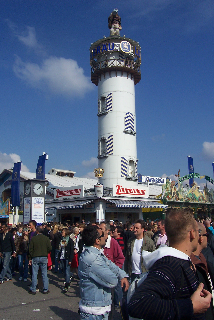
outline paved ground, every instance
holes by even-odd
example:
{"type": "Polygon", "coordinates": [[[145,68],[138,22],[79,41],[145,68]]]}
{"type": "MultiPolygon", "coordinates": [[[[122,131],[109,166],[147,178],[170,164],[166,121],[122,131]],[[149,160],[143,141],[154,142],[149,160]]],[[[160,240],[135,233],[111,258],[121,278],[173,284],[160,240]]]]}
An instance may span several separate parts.
{"type": "MultiPolygon", "coordinates": [[[[10,319],[21,320],[25,319],[30,320],[44,320],[49,319],[78,320],[79,318],[78,312],[79,294],[79,286],[77,281],[72,281],[71,286],[67,293],[62,293],[64,278],[49,271],[48,274],[50,283],[49,290],[50,288],[50,293],[46,295],[38,291],[35,296],[28,294],[29,289],[28,285],[30,282],[18,281],[19,276],[18,273],[14,276],[12,281],[6,282],[0,285],[0,320],[8,320],[10,319]]],[[[119,313],[115,312],[114,320],[121,320],[121,317],[119,313]]]]}

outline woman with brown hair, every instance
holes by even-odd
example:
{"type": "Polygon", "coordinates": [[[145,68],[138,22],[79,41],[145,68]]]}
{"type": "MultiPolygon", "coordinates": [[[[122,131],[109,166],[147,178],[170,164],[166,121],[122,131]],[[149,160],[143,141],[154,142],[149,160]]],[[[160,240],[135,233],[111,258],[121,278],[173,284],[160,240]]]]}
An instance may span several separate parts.
{"type": "Polygon", "coordinates": [[[62,238],[60,242],[60,247],[59,258],[61,262],[65,277],[65,286],[64,290],[66,293],[68,289],[70,284],[70,268],[72,260],[74,256],[74,244],[73,240],[69,237],[69,230],[66,228],[65,227],[62,231],[62,238]]]}

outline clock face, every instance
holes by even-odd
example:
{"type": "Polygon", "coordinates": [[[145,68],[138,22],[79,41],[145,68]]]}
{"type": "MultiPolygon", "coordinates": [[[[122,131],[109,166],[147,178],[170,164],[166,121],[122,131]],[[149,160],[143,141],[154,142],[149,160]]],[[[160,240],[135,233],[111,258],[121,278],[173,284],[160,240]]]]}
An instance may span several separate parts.
{"type": "Polygon", "coordinates": [[[29,183],[25,185],[25,195],[29,195],[31,190],[31,187],[29,183]]]}
{"type": "Polygon", "coordinates": [[[37,195],[41,195],[43,192],[43,187],[40,183],[36,183],[33,188],[33,192],[37,195]]]}

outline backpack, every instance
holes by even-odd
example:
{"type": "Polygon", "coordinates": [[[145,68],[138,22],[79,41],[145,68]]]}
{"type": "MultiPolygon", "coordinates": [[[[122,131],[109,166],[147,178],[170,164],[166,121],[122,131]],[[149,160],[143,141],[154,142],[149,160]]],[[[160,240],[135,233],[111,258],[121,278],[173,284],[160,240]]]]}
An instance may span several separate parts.
{"type": "Polygon", "coordinates": [[[130,316],[129,317],[128,310],[127,306],[133,294],[134,294],[137,287],[142,284],[142,283],[146,278],[148,274],[148,272],[145,272],[141,274],[139,279],[134,280],[129,287],[126,298],[123,298],[122,301],[120,308],[121,312],[122,319],[125,320],[134,320],[138,318],[134,318],[130,316]]]}
{"type": "MultiPolygon", "coordinates": [[[[139,318],[134,318],[128,315],[128,304],[132,296],[135,292],[138,286],[140,286],[144,281],[146,279],[149,272],[145,272],[141,274],[139,279],[134,280],[129,287],[126,299],[124,298],[123,297],[122,302],[120,307],[121,315],[123,320],[139,320],[139,318]]],[[[184,272],[182,264],[181,265],[182,272],[181,273],[180,284],[179,289],[176,295],[176,299],[179,299],[183,287],[184,279],[184,272]]]]}

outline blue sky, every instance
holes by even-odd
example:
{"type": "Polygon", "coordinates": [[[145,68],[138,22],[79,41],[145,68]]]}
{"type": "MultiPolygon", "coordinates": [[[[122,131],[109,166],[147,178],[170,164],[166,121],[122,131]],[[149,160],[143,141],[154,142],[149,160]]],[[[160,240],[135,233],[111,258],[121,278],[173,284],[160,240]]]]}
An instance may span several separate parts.
{"type": "Polygon", "coordinates": [[[0,75],[1,79],[0,94],[0,116],[1,128],[0,151],[0,170],[12,167],[14,162],[22,160],[22,170],[35,171],[38,158],[44,151],[48,153],[49,159],[46,163],[46,173],[53,167],[75,171],[77,177],[92,176],[93,170],[97,165],[97,87],[90,82],[89,48],[91,43],[109,34],[107,19],[114,8],[118,8],[122,21],[121,34],[138,41],[142,49],[141,81],[136,86],[137,141],[138,151],[138,172],[144,175],[157,176],[172,176],[180,170],[181,176],[188,174],[187,155],[193,156],[195,172],[213,177],[212,166],[214,159],[214,138],[213,129],[214,107],[214,4],[213,0],[174,0],[100,1],[36,0],[0,0],[0,75]]]}

